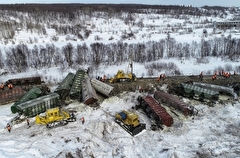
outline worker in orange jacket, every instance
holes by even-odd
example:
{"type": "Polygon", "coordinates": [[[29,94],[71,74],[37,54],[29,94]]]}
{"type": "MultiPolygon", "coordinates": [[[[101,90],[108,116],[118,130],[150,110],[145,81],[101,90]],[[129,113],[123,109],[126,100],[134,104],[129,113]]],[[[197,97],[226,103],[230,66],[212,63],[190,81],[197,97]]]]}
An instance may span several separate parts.
{"type": "Polygon", "coordinates": [[[4,89],[4,85],[5,86],[3,82],[0,86],[0,88],[3,92],[4,89]]]}
{"type": "Polygon", "coordinates": [[[9,133],[11,132],[11,125],[8,123],[6,127],[9,133]]]}
{"type": "Polygon", "coordinates": [[[217,79],[217,75],[215,73],[212,77],[212,81],[213,80],[217,79]]]}
{"type": "Polygon", "coordinates": [[[85,118],[83,117],[81,119],[83,125],[85,121],[85,118]]]}
{"type": "Polygon", "coordinates": [[[8,84],[8,88],[11,89],[13,88],[13,85],[12,84],[8,84]]]}

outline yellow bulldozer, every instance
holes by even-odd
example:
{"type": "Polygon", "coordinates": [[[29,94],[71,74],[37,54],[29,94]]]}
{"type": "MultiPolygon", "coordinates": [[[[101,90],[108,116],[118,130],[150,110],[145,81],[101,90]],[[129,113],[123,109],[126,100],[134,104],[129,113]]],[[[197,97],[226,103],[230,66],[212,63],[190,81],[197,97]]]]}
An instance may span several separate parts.
{"type": "Polygon", "coordinates": [[[133,72],[132,62],[130,62],[129,65],[128,69],[130,68],[131,71],[129,72],[128,70],[126,74],[123,70],[118,70],[117,74],[112,78],[108,81],[111,83],[112,83],[124,81],[136,81],[136,79],[137,79],[135,74],[133,72]]]}
{"type": "Polygon", "coordinates": [[[126,110],[124,110],[120,112],[115,114],[115,122],[117,123],[125,130],[133,136],[139,133],[145,129],[146,129],[146,124],[140,123],[138,117],[138,115],[134,113],[125,111],[126,110]]]}
{"type": "Polygon", "coordinates": [[[36,117],[36,121],[34,121],[38,124],[41,124],[46,125],[47,128],[50,128],[58,126],[62,126],[68,124],[68,122],[72,122],[76,121],[76,117],[74,113],[69,111],[66,109],[61,109],[58,107],[50,109],[49,109],[45,112],[45,116],[37,115],[36,117]]]}

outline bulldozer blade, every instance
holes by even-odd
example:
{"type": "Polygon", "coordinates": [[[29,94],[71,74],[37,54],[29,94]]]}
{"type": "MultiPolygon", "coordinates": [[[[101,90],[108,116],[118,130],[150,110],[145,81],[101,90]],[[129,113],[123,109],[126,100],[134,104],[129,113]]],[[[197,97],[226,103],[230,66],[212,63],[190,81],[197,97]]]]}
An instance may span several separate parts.
{"type": "Polygon", "coordinates": [[[140,125],[134,128],[131,133],[133,133],[130,135],[134,136],[138,134],[144,130],[145,128],[146,130],[146,124],[140,124],[140,125]]]}

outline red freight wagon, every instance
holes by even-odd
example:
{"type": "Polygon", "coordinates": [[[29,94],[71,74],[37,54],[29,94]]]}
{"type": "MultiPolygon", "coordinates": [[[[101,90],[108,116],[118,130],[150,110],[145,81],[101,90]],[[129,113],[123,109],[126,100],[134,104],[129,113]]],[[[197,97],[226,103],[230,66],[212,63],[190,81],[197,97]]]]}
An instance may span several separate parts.
{"type": "Polygon", "coordinates": [[[157,124],[163,124],[169,127],[173,124],[173,118],[167,113],[166,109],[159,104],[153,97],[149,96],[144,96],[146,97],[138,97],[138,102],[139,100],[140,105],[148,116],[155,120],[157,124]]]}

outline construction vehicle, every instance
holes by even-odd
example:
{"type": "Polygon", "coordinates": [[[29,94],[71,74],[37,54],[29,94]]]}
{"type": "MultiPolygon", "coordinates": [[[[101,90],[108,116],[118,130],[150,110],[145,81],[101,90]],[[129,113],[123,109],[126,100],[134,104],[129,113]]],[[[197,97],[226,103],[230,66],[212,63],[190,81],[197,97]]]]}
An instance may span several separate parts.
{"type": "Polygon", "coordinates": [[[138,115],[134,113],[125,111],[124,109],[122,112],[118,113],[115,114],[115,122],[117,123],[125,130],[130,134],[133,136],[139,133],[145,129],[146,129],[146,124],[140,123],[138,117],[138,115]]]}
{"type": "Polygon", "coordinates": [[[74,113],[72,112],[70,112],[66,109],[61,109],[58,107],[50,109],[49,109],[45,112],[45,116],[36,115],[36,122],[37,124],[41,124],[46,125],[47,128],[50,128],[58,126],[62,126],[68,124],[68,122],[72,122],[76,121],[76,117],[74,113]]]}
{"type": "Polygon", "coordinates": [[[136,81],[136,79],[137,79],[135,74],[133,72],[133,67],[132,62],[130,62],[128,68],[129,69],[130,67],[130,73],[128,70],[126,74],[123,70],[118,70],[117,74],[112,78],[108,81],[111,83],[123,81],[136,81]]]}

